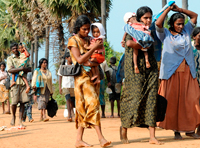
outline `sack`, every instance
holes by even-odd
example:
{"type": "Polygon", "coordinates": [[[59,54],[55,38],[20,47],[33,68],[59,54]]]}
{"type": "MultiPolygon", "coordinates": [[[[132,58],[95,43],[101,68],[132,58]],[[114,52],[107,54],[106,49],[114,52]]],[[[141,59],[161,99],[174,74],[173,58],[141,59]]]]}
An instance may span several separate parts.
{"type": "Polygon", "coordinates": [[[81,72],[81,65],[77,64],[79,63],[77,61],[76,65],[61,65],[60,67],[60,71],[59,71],[62,76],[76,76],[80,74],[81,72]]]}
{"type": "Polygon", "coordinates": [[[48,115],[48,116],[52,118],[56,115],[58,108],[58,106],[56,100],[54,100],[51,96],[51,100],[47,103],[47,109],[46,107],[48,115]]]}
{"type": "Polygon", "coordinates": [[[7,78],[5,79],[5,83],[4,84],[6,88],[6,89],[10,89],[10,76],[6,70],[7,74],[7,78]]]}
{"type": "Polygon", "coordinates": [[[163,96],[159,95],[157,97],[157,113],[156,122],[162,122],[164,120],[166,112],[167,106],[167,101],[163,96]]]}
{"type": "Polygon", "coordinates": [[[110,77],[110,81],[112,86],[116,86],[115,85],[117,82],[116,75],[117,71],[118,70],[111,67],[113,66],[110,66],[113,71],[112,70],[112,75],[110,77]]]}
{"type": "Polygon", "coordinates": [[[100,65],[98,66],[100,75],[100,80],[103,80],[104,78],[104,73],[100,65]]]}

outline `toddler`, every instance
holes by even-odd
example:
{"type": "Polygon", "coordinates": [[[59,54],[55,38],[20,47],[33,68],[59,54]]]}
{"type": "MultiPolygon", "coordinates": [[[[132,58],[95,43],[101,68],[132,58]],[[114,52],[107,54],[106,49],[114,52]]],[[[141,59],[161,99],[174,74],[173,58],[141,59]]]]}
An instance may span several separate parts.
{"type": "MultiPolygon", "coordinates": [[[[133,37],[133,41],[134,41],[140,44],[143,48],[141,49],[144,53],[145,56],[146,68],[150,68],[150,64],[148,58],[147,48],[151,46],[153,42],[154,41],[150,35],[150,32],[148,30],[149,28],[142,23],[141,23],[136,20],[136,14],[134,13],[129,12],[124,15],[124,20],[126,24],[124,28],[126,32],[125,33],[122,40],[122,44],[124,44],[126,35],[127,33],[133,37]]],[[[134,48],[133,55],[133,60],[135,73],[139,73],[139,71],[137,63],[138,50],[135,50],[134,48]]]]}
{"type": "MultiPolygon", "coordinates": [[[[26,48],[24,44],[20,43],[19,46],[18,50],[20,53],[20,58],[19,62],[20,60],[18,67],[16,67],[14,68],[26,67],[28,63],[30,54],[29,53],[26,48]]],[[[24,72],[22,71],[20,71],[19,74],[12,74],[11,79],[11,83],[10,87],[13,87],[11,86],[15,85],[16,81],[18,77],[18,75],[20,75],[25,83],[26,85],[26,93],[29,93],[30,89],[30,87],[26,78],[23,76],[24,72]]]]}
{"type": "MultiPolygon", "coordinates": [[[[90,41],[90,43],[84,45],[84,49],[85,48],[88,50],[90,50],[92,45],[97,41],[95,40],[101,40],[103,43],[103,38],[105,38],[105,31],[102,24],[100,23],[94,23],[92,24],[91,25],[91,33],[93,38],[90,41]]],[[[105,60],[105,49],[103,46],[101,49],[97,49],[93,54],[90,59],[91,62],[95,62],[100,64],[104,62],[105,60]]],[[[92,76],[91,80],[95,80],[95,83],[100,83],[100,80],[98,76],[98,68],[97,66],[95,67],[91,67],[92,75],[92,76]]],[[[86,71],[87,71],[88,67],[87,66],[83,66],[86,71]]]]}

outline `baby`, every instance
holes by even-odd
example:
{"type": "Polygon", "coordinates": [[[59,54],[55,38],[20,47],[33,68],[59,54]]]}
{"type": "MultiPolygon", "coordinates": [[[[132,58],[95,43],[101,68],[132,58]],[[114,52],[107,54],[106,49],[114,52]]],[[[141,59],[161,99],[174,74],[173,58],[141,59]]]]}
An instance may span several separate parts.
{"type": "MultiPolygon", "coordinates": [[[[138,22],[136,19],[136,14],[134,13],[129,12],[124,15],[124,20],[126,24],[130,24],[125,26],[124,28],[126,32],[125,33],[122,40],[122,46],[124,46],[125,38],[127,33],[133,37],[133,41],[134,41],[140,44],[143,48],[141,49],[144,53],[145,56],[146,68],[150,68],[150,64],[148,58],[147,48],[151,46],[153,42],[154,41],[150,35],[150,32],[148,30],[149,28],[142,23],[138,22]]],[[[133,54],[133,60],[135,73],[139,73],[139,71],[137,63],[138,50],[134,49],[133,54]]]]}
{"type": "MultiPolygon", "coordinates": [[[[18,50],[20,53],[20,58],[19,62],[20,60],[18,67],[16,67],[14,68],[26,67],[28,63],[30,54],[29,53],[26,48],[24,44],[20,43],[19,46],[18,50]]],[[[29,93],[30,87],[26,78],[23,76],[24,72],[22,71],[20,71],[19,74],[12,74],[11,79],[11,83],[10,87],[13,87],[11,86],[15,85],[16,81],[18,77],[18,75],[20,75],[25,83],[26,85],[26,93],[29,93]]]]}
{"type": "MultiPolygon", "coordinates": [[[[103,38],[105,38],[105,31],[102,24],[100,23],[94,23],[92,24],[91,25],[91,33],[93,37],[90,41],[90,43],[84,45],[84,49],[85,48],[88,50],[90,50],[93,45],[96,41],[97,40],[101,40],[103,43],[103,38]]],[[[97,49],[93,54],[90,59],[91,62],[95,62],[100,64],[104,62],[105,60],[105,49],[103,46],[101,49],[97,49]]],[[[92,77],[91,79],[92,81],[95,80],[95,83],[100,83],[100,80],[98,76],[98,67],[91,67],[92,77]]],[[[87,66],[83,66],[86,71],[87,71],[88,67],[87,66]]]]}

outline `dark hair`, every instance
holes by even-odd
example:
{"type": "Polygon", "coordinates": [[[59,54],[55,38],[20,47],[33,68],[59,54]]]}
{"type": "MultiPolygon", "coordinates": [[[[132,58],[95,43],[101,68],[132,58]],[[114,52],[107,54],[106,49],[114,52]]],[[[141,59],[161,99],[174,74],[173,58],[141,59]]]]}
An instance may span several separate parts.
{"type": "Polygon", "coordinates": [[[148,6],[144,6],[139,8],[138,9],[136,13],[136,17],[138,22],[141,22],[141,20],[140,20],[143,15],[148,12],[150,12],[153,16],[153,13],[151,9],[151,8],[148,7],[148,6]]]}
{"type": "Polygon", "coordinates": [[[38,68],[41,68],[42,63],[45,61],[47,61],[47,65],[48,64],[48,60],[46,58],[42,58],[39,60],[39,64],[38,68]]]}
{"type": "Polygon", "coordinates": [[[5,62],[1,62],[0,64],[0,68],[2,64],[3,65],[6,67],[6,66],[5,62]]]}
{"type": "Polygon", "coordinates": [[[93,31],[93,29],[98,28],[96,25],[91,25],[91,31],[93,31]]]}
{"type": "Polygon", "coordinates": [[[174,27],[174,23],[177,19],[182,18],[185,20],[185,18],[183,14],[179,13],[174,13],[170,18],[168,22],[169,27],[170,26],[169,30],[175,31],[174,27]]]}
{"type": "Polygon", "coordinates": [[[91,24],[90,20],[89,19],[86,15],[82,15],[78,16],[78,17],[75,23],[73,32],[76,34],[79,32],[81,27],[86,24],[91,24]]]}
{"type": "Polygon", "coordinates": [[[11,49],[16,46],[18,49],[18,44],[15,42],[10,44],[10,49],[11,49]]]}
{"type": "Polygon", "coordinates": [[[20,46],[24,45],[20,42],[19,45],[20,46]]]}
{"type": "Polygon", "coordinates": [[[116,62],[116,57],[112,57],[111,56],[110,61],[111,64],[115,64],[116,62]]]}
{"type": "Polygon", "coordinates": [[[192,33],[192,37],[194,37],[198,34],[200,33],[200,27],[196,27],[193,31],[192,33]]]}

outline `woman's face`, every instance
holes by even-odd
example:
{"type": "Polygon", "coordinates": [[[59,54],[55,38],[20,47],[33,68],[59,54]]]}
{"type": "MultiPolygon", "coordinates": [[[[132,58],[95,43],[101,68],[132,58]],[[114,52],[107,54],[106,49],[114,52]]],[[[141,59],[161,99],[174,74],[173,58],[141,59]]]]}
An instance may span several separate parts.
{"type": "Polygon", "coordinates": [[[0,68],[1,68],[1,71],[4,71],[5,70],[5,66],[2,64],[0,68]]]}
{"type": "Polygon", "coordinates": [[[41,66],[42,68],[46,69],[48,64],[46,60],[44,60],[41,66]]]}
{"type": "Polygon", "coordinates": [[[193,38],[196,44],[200,45],[200,32],[194,37],[193,38]]]}
{"type": "Polygon", "coordinates": [[[89,32],[90,32],[90,24],[86,24],[81,27],[80,28],[79,32],[77,33],[83,37],[87,37],[89,32]]]}
{"type": "Polygon", "coordinates": [[[140,21],[144,23],[144,25],[150,27],[150,26],[152,22],[152,14],[149,12],[145,13],[140,19],[140,21]]]}
{"type": "Polygon", "coordinates": [[[177,33],[181,33],[184,27],[184,19],[182,18],[178,18],[174,23],[174,29],[177,33]]]}

